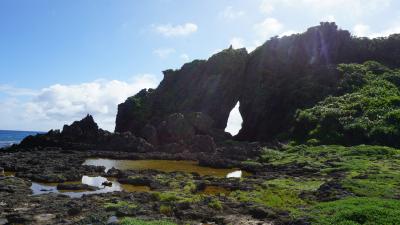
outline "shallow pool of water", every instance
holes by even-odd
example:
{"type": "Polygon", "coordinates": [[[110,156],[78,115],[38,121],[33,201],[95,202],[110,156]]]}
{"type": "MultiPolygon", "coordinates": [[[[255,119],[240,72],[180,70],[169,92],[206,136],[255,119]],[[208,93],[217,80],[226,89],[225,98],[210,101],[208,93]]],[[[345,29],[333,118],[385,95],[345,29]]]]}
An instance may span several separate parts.
{"type": "Polygon", "coordinates": [[[79,198],[84,195],[105,193],[118,191],[135,192],[146,192],[150,191],[150,188],[146,186],[137,186],[125,184],[121,184],[115,180],[99,176],[97,177],[83,176],[81,182],[65,182],[65,184],[86,184],[92,186],[98,187],[100,190],[90,191],[78,190],[74,191],[58,190],[57,187],[58,183],[40,183],[32,182],[31,188],[33,195],[37,195],[51,193],[58,193],[69,196],[73,198],[79,198]],[[107,186],[101,185],[106,181],[112,182],[112,186],[107,186]]]}
{"type": "Polygon", "coordinates": [[[8,171],[4,171],[3,174],[5,176],[15,176],[16,172],[8,171]]]}
{"type": "Polygon", "coordinates": [[[96,159],[87,159],[84,163],[84,165],[88,165],[103,166],[106,168],[106,172],[113,167],[117,169],[124,170],[132,169],[137,170],[151,169],[166,172],[180,171],[189,173],[194,172],[199,174],[203,176],[207,175],[219,177],[234,177],[239,178],[248,175],[246,172],[235,169],[219,169],[208,167],[199,166],[196,161],[187,161],[165,160],[118,160],[98,158],[96,159]]]}
{"type": "Polygon", "coordinates": [[[202,192],[203,194],[208,195],[213,195],[222,194],[229,195],[231,191],[228,190],[222,187],[216,186],[215,186],[209,185],[211,186],[206,186],[206,187],[202,192]]]}

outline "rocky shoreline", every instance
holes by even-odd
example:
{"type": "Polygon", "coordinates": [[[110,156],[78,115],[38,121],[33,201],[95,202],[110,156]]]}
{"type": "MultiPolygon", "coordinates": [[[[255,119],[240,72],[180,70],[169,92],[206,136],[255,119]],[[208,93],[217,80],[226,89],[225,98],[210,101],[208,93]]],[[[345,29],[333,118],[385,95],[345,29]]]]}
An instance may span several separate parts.
{"type": "MultiPolygon", "coordinates": [[[[239,197],[231,197],[231,193],[249,193],[265,186],[266,181],[286,177],[319,178],[323,177],[317,169],[310,168],[307,163],[292,163],[288,165],[274,165],[270,163],[256,162],[267,148],[282,148],[280,143],[270,144],[238,142],[227,140],[214,143],[212,138],[208,136],[212,142],[206,141],[198,147],[185,147],[178,151],[165,150],[165,145],[182,146],[190,146],[190,143],[180,141],[188,136],[175,126],[165,133],[174,138],[155,146],[128,134],[109,134],[99,129],[91,116],[65,127],[62,132],[51,132],[27,138],[19,145],[0,152],[0,166],[5,172],[0,178],[0,193],[1,197],[0,224],[110,224],[125,217],[131,217],[154,220],[158,219],[167,220],[180,224],[307,224],[302,218],[293,218],[287,210],[265,206],[256,202],[238,200],[239,197]],[[238,178],[231,178],[203,175],[193,172],[177,171],[165,172],[151,169],[133,170],[121,170],[113,167],[106,170],[105,166],[85,165],[85,160],[97,158],[119,160],[189,160],[197,162],[199,166],[214,168],[237,168],[249,175],[238,178]],[[90,150],[95,140],[104,139],[118,139],[127,146],[135,139],[136,146],[132,151],[90,150]],[[82,183],[83,177],[105,179],[98,186],[82,183]],[[136,145],[147,146],[149,151],[142,151],[136,145]],[[126,189],[113,187],[113,186],[132,185],[126,189]],[[136,187],[146,187],[143,190],[136,187]]],[[[175,125],[184,118],[175,114],[166,127],[175,125]]],[[[185,132],[191,127],[184,122],[187,126],[182,128],[185,132]]],[[[318,198],[316,191],[312,196],[318,198]]],[[[197,139],[194,132],[193,139],[197,139]]],[[[306,194],[304,198],[311,198],[306,194]]]]}
{"type": "Polygon", "coordinates": [[[1,204],[0,217],[9,224],[108,224],[110,217],[115,216],[122,218],[127,216],[145,219],[171,219],[180,224],[229,224],[229,220],[244,221],[238,224],[303,224],[301,220],[293,221],[288,212],[270,208],[254,203],[244,203],[236,201],[224,194],[221,190],[229,192],[254,190],[266,181],[288,176],[319,177],[318,171],[307,168],[307,165],[276,166],[260,163],[244,163],[243,158],[255,160],[265,146],[255,143],[241,144],[227,143],[235,146],[240,154],[227,155],[223,153],[228,146],[219,146],[213,156],[204,160],[204,154],[191,154],[187,153],[175,154],[157,152],[145,153],[116,152],[104,151],[78,151],[55,149],[44,149],[40,151],[3,151],[0,156],[0,166],[7,172],[14,172],[16,176],[5,176],[0,178],[0,193],[3,199],[1,204]],[[252,173],[244,178],[221,178],[210,176],[201,176],[195,173],[173,172],[168,173],[154,170],[120,170],[113,168],[105,172],[105,167],[100,166],[82,165],[87,158],[101,158],[139,160],[148,159],[196,160],[203,166],[208,166],[220,168],[230,168],[235,167],[252,173]],[[101,176],[116,180],[122,184],[143,185],[150,187],[150,192],[134,192],[130,193],[125,191],[91,195],[85,195],[80,198],[72,198],[59,194],[52,193],[39,195],[31,195],[31,182],[48,183],[58,183],[57,188],[74,190],[91,189],[80,185],[63,185],[64,182],[79,181],[84,176],[101,176]],[[207,187],[221,188],[217,193],[201,195],[207,187]],[[171,212],[160,212],[160,205],[166,202],[171,212]],[[210,207],[213,201],[218,202],[217,206],[210,207]],[[116,204],[116,207],[104,207],[108,204],[116,204]],[[179,196],[180,191],[187,192],[179,196]],[[123,206],[117,206],[123,201],[123,206]],[[128,204],[135,204],[133,208],[128,204]],[[170,194],[175,196],[162,196],[170,194]],[[248,157],[253,154],[253,158],[248,157]]]}

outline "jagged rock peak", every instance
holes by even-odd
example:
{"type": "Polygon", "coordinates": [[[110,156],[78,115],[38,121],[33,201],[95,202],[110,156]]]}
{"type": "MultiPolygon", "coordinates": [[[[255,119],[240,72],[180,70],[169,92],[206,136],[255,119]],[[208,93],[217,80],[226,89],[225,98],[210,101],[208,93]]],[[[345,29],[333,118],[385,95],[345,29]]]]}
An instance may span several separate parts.
{"type": "Polygon", "coordinates": [[[86,117],[85,117],[79,121],[76,121],[74,122],[70,125],[64,125],[63,129],[62,134],[70,134],[75,135],[80,133],[81,134],[97,133],[99,129],[98,125],[94,120],[92,115],[87,114],[86,117]]]}

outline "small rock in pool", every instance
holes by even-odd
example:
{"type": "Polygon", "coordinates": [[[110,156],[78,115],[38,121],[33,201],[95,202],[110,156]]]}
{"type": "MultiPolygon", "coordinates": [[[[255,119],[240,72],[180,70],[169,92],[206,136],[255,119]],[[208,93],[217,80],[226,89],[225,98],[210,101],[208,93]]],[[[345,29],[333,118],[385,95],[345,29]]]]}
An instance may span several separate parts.
{"type": "Polygon", "coordinates": [[[108,181],[106,181],[102,183],[103,186],[107,186],[111,187],[112,186],[112,182],[108,181]]]}
{"type": "Polygon", "coordinates": [[[46,192],[53,191],[51,189],[40,189],[41,192],[46,192]]]}

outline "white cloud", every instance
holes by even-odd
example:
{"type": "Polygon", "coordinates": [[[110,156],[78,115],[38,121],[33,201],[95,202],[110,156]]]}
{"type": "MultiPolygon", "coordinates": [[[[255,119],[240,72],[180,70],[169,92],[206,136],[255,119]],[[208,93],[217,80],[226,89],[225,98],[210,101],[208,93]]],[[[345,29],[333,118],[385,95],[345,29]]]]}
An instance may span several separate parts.
{"type": "Polygon", "coordinates": [[[228,6],[220,13],[220,17],[230,20],[233,20],[240,17],[245,15],[245,12],[241,10],[234,10],[232,6],[228,6]]]}
{"type": "Polygon", "coordinates": [[[19,88],[15,88],[9,85],[0,85],[0,93],[2,92],[12,96],[16,96],[31,95],[35,95],[35,92],[29,89],[19,88]]]}
{"type": "Polygon", "coordinates": [[[273,2],[274,4],[274,1],[268,0],[262,0],[259,8],[262,13],[268,13],[272,12],[275,8],[273,2]]]}
{"type": "Polygon", "coordinates": [[[198,30],[198,26],[196,24],[192,23],[187,23],[180,25],[176,25],[168,24],[156,26],[155,29],[156,32],[161,34],[166,37],[170,37],[187,36],[197,31],[198,30]]]}
{"type": "Polygon", "coordinates": [[[243,39],[238,37],[235,37],[231,39],[230,42],[230,46],[231,44],[233,48],[236,49],[243,48],[244,46],[244,41],[243,39]]]}
{"type": "Polygon", "coordinates": [[[125,100],[126,98],[135,94],[143,88],[154,88],[159,83],[159,79],[153,75],[146,74],[136,76],[129,82],[114,80],[96,80],[91,82],[74,85],[65,85],[57,84],[38,90],[30,90],[35,95],[21,96],[20,98],[10,97],[5,100],[0,102],[0,124],[5,127],[0,128],[5,129],[46,130],[54,128],[62,128],[63,124],[69,124],[75,120],[81,119],[87,114],[92,114],[100,127],[112,131],[115,124],[115,118],[117,111],[117,105],[125,100]]]}
{"type": "Polygon", "coordinates": [[[333,15],[331,14],[342,15],[348,17],[349,13],[353,17],[367,16],[372,13],[379,12],[389,7],[394,0],[261,0],[260,10],[268,13],[275,9],[282,7],[289,7],[302,9],[306,9],[311,13],[322,15],[333,15]]]}
{"type": "Polygon", "coordinates": [[[395,25],[384,30],[380,32],[373,34],[372,37],[386,37],[392,34],[399,34],[400,32],[400,24],[396,25],[395,25]]]}
{"type": "Polygon", "coordinates": [[[369,26],[365,24],[361,23],[356,25],[355,25],[353,29],[353,33],[355,36],[362,37],[376,38],[379,37],[386,37],[392,34],[400,33],[400,24],[393,23],[392,26],[391,26],[381,31],[375,32],[373,32],[369,26]]]}
{"type": "Polygon", "coordinates": [[[180,57],[183,61],[188,62],[190,59],[189,55],[185,53],[182,53],[180,56],[180,57]]]}
{"type": "Polygon", "coordinates": [[[170,55],[175,53],[176,51],[175,49],[171,48],[159,48],[161,49],[156,49],[152,52],[162,59],[165,59],[169,57],[170,55]]]}
{"type": "Polygon", "coordinates": [[[289,35],[300,33],[300,32],[293,30],[288,30],[283,32],[279,35],[280,37],[287,36],[291,36],[289,35]]]}
{"type": "Polygon", "coordinates": [[[229,134],[235,135],[240,131],[242,124],[242,120],[243,122],[239,109],[239,103],[237,103],[230,113],[225,131],[231,133],[229,134]]]}
{"type": "Polygon", "coordinates": [[[347,12],[352,12],[352,16],[357,15],[359,16],[363,14],[367,14],[376,11],[389,7],[392,1],[393,0],[323,0],[325,1],[317,0],[301,0],[302,3],[307,5],[311,7],[312,9],[317,10],[329,11],[338,10],[343,10],[347,12]]]}
{"type": "Polygon", "coordinates": [[[370,28],[368,25],[362,24],[358,24],[354,26],[353,30],[353,34],[359,37],[366,37],[371,33],[370,28]]]}
{"type": "Polygon", "coordinates": [[[278,35],[281,30],[282,30],[283,26],[277,19],[273,18],[266,18],[265,20],[260,23],[254,25],[254,29],[261,39],[266,39],[273,36],[278,35]]]}
{"type": "Polygon", "coordinates": [[[320,20],[324,22],[336,22],[336,19],[334,15],[325,15],[327,16],[323,16],[320,20]]]}
{"type": "Polygon", "coordinates": [[[214,49],[214,50],[210,52],[211,57],[212,56],[216,54],[221,52],[222,51],[224,50],[222,49],[214,49]]]}

